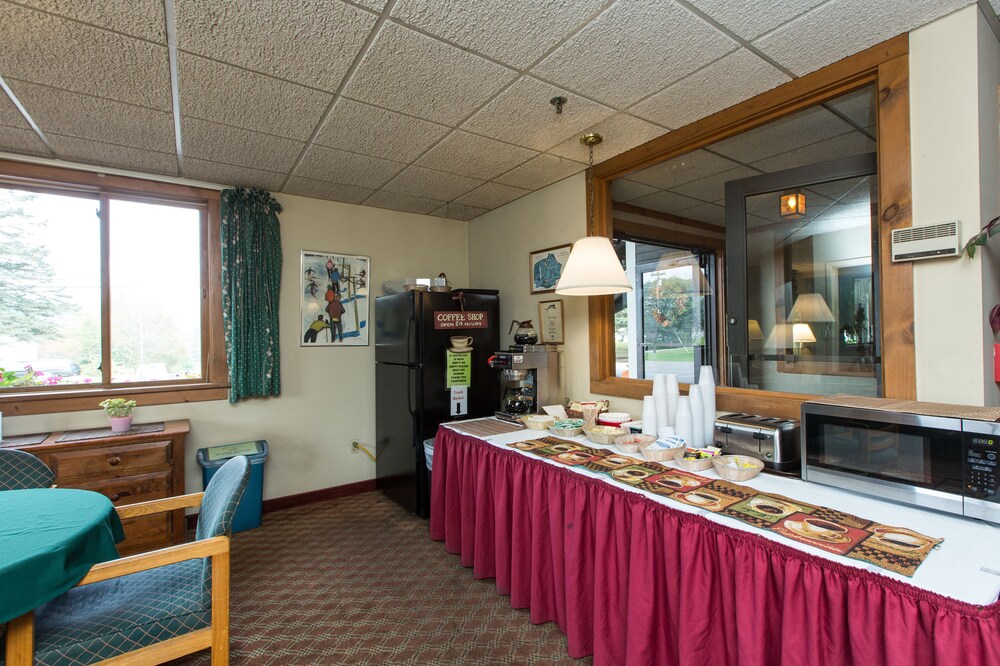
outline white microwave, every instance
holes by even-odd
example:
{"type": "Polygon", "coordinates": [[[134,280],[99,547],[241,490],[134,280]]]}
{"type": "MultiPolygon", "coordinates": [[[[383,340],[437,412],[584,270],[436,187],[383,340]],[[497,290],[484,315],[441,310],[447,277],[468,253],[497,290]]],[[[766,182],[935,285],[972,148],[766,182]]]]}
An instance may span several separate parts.
{"type": "MultiPolygon", "coordinates": [[[[819,401],[802,403],[801,415],[802,479],[908,504],[1000,523],[1000,470],[997,465],[1000,454],[1000,423],[988,420],[938,415],[942,413],[962,413],[960,407],[925,403],[907,403],[909,411],[888,411],[883,409],[819,401]]],[[[967,408],[984,417],[992,416],[989,408],[967,408]]],[[[880,401],[871,399],[855,399],[856,403],[869,405],[880,401]]]]}

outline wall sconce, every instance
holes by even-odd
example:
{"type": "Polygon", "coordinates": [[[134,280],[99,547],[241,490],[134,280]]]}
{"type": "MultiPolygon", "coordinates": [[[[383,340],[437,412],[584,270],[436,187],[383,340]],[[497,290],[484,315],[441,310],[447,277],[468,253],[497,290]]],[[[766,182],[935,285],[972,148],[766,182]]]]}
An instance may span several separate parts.
{"type": "MultiPolygon", "coordinates": [[[[609,238],[602,236],[587,236],[575,242],[555,289],[555,293],[562,295],[584,296],[616,294],[632,291],[632,287],[609,238]]],[[[593,170],[593,148],[603,140],[600,134],[587,134],[580,138],[581,143],[589,148],[589,159],[590,215],[588,231],[593,228],[594,201],[593,170]]]]}
{"type": "Polygon", "coordinates": [[[791,220],[799,219],[805,216],[806,212],[806,198],[803,192],[797,190],[783,193],[780,199],[779,211],[781,218],[791,220]]]}

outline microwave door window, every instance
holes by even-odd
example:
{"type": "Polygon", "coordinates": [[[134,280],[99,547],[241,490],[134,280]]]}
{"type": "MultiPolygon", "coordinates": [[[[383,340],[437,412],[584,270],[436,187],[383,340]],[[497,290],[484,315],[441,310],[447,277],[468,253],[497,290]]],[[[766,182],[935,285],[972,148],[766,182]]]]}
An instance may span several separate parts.
{"type": "Polygon", "coordinates": [[[876,425],[829,418],[817,419],[815,432],[807,434],[817,446],[809,446],[809,464],[821,467],[853,473],[903,484],[950,492],[961,492],[963,480],[961,435],[954,432],[889,424],[876,425]]]}

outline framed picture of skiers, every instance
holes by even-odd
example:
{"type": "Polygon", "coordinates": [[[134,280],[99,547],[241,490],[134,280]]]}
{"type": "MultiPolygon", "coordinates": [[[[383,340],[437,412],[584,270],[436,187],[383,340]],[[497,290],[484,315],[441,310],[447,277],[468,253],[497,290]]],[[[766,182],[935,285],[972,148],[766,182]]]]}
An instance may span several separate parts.
{"type": "Polygon", "coordinates": [[[304,250],[301,253],[301,267],[300,346],[365,346],[369,344],[369,283],[370,257],[304,250]]]}

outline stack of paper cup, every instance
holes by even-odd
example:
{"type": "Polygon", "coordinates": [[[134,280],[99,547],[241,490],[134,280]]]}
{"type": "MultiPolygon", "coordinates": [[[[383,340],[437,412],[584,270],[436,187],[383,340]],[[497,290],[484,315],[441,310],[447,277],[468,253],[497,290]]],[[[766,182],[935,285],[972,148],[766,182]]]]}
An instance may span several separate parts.
{"type": "Polygon", "coordinates": [[[703,365],[700,370],[699,385],[704,408],[705,424],[705,441],[707,446],[714,446],[714,426],[716,414],[716,386],[714,378],[713,367],[710,365],[703,365]]]}
{"type": "Polygon", "coordinates": [[[646,396],[643,398],[642,421],[642,434],[655,436],[657,433],[657,412],[654,400],[654,396],[646,396]]]}
{"type": "Polygon", "coordinates": [[[677,404],[676,421],[674,426],[677,436],[684,440],[686,446],[692,446],[693,441],[692,436],[693,419],[688,396],[679,396],[677,404]]]}
{"type": "Polygon", "coordinates": [[[675,416],[677,409],[678,399],[680,395],[679,384],[678,379],[676,374],[667,374],[666,379],[667,413],[667,424],[675,426],[675,416]]]}
{"type": "Polygon", "coordinates": [[[700,387],[696,384],[691,384],[689,387],[688,397],[692,415],[692,447],[699,448],[705,447],[704,424],[704,406],[702,401],[700,387]]]}
{"type": "Polygon", "coordinates": [[[671,425],[668,408],[669,403],[667,390],[668,386],[667,375],[661,374],[654,375],[653,388],[653,396],[657,420],[657,426],[671,425]]]}

